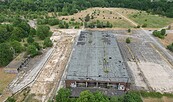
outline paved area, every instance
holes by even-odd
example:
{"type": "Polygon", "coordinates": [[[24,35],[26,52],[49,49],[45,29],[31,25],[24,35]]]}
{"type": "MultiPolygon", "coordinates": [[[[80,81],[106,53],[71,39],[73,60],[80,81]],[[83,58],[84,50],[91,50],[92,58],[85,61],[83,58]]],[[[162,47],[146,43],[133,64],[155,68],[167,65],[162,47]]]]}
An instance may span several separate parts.
{"type": "Polygon", "coordinates": [[[117,30],[117,35],[118,41],[120,45],[121,50],[129,66],[130,70],[132,74],[131,74],[134,80],[136,90],[137,89],[141,89],[162,92],[173,92],[173,73],[172,66],[170,63],[169,59],[165,54],[155,42],[146,35],[142,30],[135,31],[137,32],[135,33],[130,35],[132,36],[131,38],[132,42],[130,44],[126,44],[125,41],[125,39],[129,36],[118,36],[118,32],[117,30]]]}

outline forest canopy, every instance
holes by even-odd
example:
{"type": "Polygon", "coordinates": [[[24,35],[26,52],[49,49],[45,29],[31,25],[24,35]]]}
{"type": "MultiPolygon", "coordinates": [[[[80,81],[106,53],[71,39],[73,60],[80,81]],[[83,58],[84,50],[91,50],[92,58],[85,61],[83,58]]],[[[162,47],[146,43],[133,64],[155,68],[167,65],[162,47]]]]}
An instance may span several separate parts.
{"type": "Polygon", "coordinates": [[[119,7],[136,9],[140,10],[144,10],[151,13],[158,14],[169,17],[173,17],[173,2],[167,2],[167,0],[161,0],[156,2],[152,2],[149,0],[5,0],[5,2],[1,3],[0,4],[0,10],[9,9],[12,11],[21,11],[19,10],[28,11],[42,11],[55,12],[59,12],[60,15],[70,15],[87,8],[94,7],[119,7]]]}

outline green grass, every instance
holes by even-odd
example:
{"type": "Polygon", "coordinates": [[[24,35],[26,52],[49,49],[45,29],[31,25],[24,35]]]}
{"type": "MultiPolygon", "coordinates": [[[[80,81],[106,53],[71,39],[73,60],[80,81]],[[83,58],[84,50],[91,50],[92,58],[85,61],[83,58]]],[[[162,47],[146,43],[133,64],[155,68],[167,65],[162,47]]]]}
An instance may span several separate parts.
{"type": "Polygon", "coordinates": [[[128,22],[124,20],[119,20],[115,21],[109,22],[113,24],[113,27],[118,28],[132,28],[133,26],[128,22]]]}
{"type": "Polygon", "coordinates": [[[158,98],[162,98],[164,95],[158,92],[151,92],[141,91],[140,93],[142,97],[147,98],[145,97],[158,98]]]}
{"type": "Polygon", "coordinates": [[[169,18],[157,15],[155,15],[149,14],[145,12],[140,12],[142,13],[137,13],[128,15],[130,19],[134,20],[134,21],[140,25],[147,24],[147,28],[159,28],[164,27],[172,23],[173,23],[173,18],[169,18]]]}

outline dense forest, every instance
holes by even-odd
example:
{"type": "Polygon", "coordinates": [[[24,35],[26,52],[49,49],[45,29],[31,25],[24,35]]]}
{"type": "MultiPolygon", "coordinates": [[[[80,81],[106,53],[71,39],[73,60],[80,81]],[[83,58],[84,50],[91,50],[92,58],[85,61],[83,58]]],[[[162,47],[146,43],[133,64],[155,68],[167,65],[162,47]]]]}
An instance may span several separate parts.
{"type": "Polygon", "coordinates": [[[30,57],[33,57],[41,53],[40,50],[42,48],[51,47],[52,45],[52,41],[51,43],[50,36],[52,35],[52,31],[51,33],[50,30],[49,26],[41,25],[37,27],[37,29],[32,28],[27,22],[27,21],[20,19],[16,19],[11,23],[13,24],[4,24],[0,25],[0,66],[5,66],[14,58],[19,54],[24,51],[28,53],[25,54],[32,56],[30,57]],[[38,41],[42,41],[44,43],[38,43],[38,41]],[[39,40],[37,41],[34,39],[38,38],[39,40]]]}
{"type": "Polygon", "coordinates": [[[5,2],[1,3],[0,4],[0,11],[4,10],[5,9],[9,9],[12,11],[21,11],[19,10],[28,11],[42,11],[55,12],[59,12],[59,15],[69,15],[77,12],[84,9],[91,7],[116,7],[131,8],[140,10],[144,10],[148,12],[151,12],[157,14],[163,15],[169,17],[173,17],[173,2],[167,2],[167,0],[161,0],[157,2],[152,2],[149,0],[5,0],[5,2]]]}

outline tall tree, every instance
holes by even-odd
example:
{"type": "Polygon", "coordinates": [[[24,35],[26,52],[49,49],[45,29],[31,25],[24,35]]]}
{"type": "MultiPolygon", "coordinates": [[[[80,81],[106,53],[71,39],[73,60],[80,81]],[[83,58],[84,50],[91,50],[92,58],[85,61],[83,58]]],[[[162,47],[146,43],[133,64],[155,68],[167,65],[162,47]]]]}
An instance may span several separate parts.
{"type": "Polygon", "coordinates": [[[27,39],[28,44],[29,43],[33,43],[34,41],[33,37],[31,36],[30,35],[27,39]]]}
{"type": "Polygon", "coordinates": [[[80,93],[80,96],[77,100],[77,102],[95,102],[95,98],[93,94],[92,92],[91,94],[91,92],[87,90],[88,91],[84,91],[80,93]]]}
{"type": "Polygon", "coordinates": [[[11,46],[10,45],[5,43],[1,43],[0,46],[0,66],[6,66],[13,58],[13,51],[11,50],[11,46]]]}
{"type": "Polygon", "coordinates": [[[1,26],[0,27],[0,43],[2,43],[6,41],[10,36],[10,34],[5,27],[1,26]]]}
{"type": "Polygon", "coordinates": [[[44,40],[46,37],[50,36],[51,32],[48,30],[50,30],[49,26],[39,25],[41,26],[38,26],[36,33],[38,37],[42,40],[44,40]]]}
{"type": "Polygon", "coordinates": [[[16,41],[13,41],[10,43],[16,54],[17,53],[21,53],[23,49],[22,44],[20,42],[16,41]]]}
{"type": "Polygon", "coordinates": [[[58,93],[56,97],[56,102],[68,102],[69,101],[70,91],[69,89],[61,88],[58,92],[58,93]]]}
{"type": "Polygon", "coordinates": [[[37,47],[36,46],[32,44],[33,45],[29,45],[27,49],[27,53],[32,57],[36,56],[36,54],[37,56],[39,52],[38,51],[37,47]]]}
{"type": "Polygon", "coordinates": [[[43,43],[44,47],[52,47],[53,45],[52,40],[51,42],[50,38],[46,38],[44,41],[44,45],[43,43]]]}

